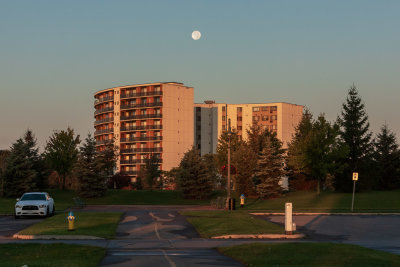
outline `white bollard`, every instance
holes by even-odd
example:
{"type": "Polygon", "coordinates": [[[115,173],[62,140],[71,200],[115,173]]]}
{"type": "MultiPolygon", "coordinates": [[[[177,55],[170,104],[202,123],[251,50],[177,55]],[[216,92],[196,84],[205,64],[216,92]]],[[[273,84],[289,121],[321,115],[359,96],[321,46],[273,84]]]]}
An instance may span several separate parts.
{"type": "Polygon", "coordinates": [[[286,203],[285,204],[285,234],[289,235],[293,234],[293,227],[292,210],[292,203],[288,203],[290,202],[286,203]]]}

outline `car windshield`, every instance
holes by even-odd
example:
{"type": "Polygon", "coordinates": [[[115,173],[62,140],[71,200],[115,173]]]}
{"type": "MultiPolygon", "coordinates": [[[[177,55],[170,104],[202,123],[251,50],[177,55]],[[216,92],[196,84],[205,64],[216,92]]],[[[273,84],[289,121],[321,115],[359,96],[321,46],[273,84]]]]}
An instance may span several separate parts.
{"type": "Polygon", "coordinates": [[[21,199],[22,201],[33,200],[46,200],[46,198],[45,194],[24,194],[21,199]]]}

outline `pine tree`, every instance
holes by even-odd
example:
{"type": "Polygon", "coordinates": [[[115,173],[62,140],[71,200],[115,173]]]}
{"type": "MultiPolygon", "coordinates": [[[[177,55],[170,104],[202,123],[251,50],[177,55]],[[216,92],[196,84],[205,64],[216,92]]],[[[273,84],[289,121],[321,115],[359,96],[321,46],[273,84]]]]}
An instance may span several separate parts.
{"type": "Polygon", "coordinates": [[[145,165],[141,167],[140,176],[139,174],[140,178],[144,182],[144,188],[147,189],[152,190],[154,186],[155,182],[157,178],[161,178],[162,171],[159,168],[160,164],[160,160],[158,156],[155,154],[150,154],[146,156],[145,161],[145,165]]]}
{"type": "Polygon", "coordinates": [[[255,174],[260,182],[256,187],[256,190],[260,198],[264,199],[278,196],[282,193],[282,189],[279,183],[281,178],[286,173],[283,167],[283,156],[284,150],[280,147],[282,147],[282,143],[273,135],[266,137],[265,145],[261,153],[258,157],[257,165],[255,174]]]}
{"type": "Polygon", "coordinates": [[[199,151],[192,147],[192,149],[186,152],[180,164],[176,175],[179,187],[182,192],[184,198],[191,199],[204,199],[208,197],[211,193],[212,189],[211,182],[209,181],[209,177],[207,173],[207,168],[205,163],[202,159],[200,155],[199,151]]]}
{"type": "Polygon", "coordinates": [[[43,177],[42,169],[38,168],[40,165],[40,156],[38,152],[38,148],[36,146],[36,141],[31,130],[27,130],[23,138],[18,139],[11,147],[10,152],[5,161],[6,166],[3,172],[4,184],[4,195],[8,197],[13,197],[20,196],[25,192],[38,190],[38,184],[43,177]]]}
{"type": "Polygon", "coordinates": [[[257,164],[257,155],[250,147],[247,143],[242,143],[234,154],[232,158],[233,163],[236,168],[237,173],[236,174],[236,187],[235,185],[236,191],[240,194],[244,194],[248,196],[253,194],[255,190],[254,191],[253,177],[255,173],[255,169],[257,164]]]}
{"type": "Polygon", "coordinates": [[[99,197],[104,195],[106,191],[106,176],[104,164],[98,156],[95,145],[97,141],[89,134],[80,150],[77,161],[74,168],[74,173],[77,178],[79,182],[79,188],[77,191],[78,195],[82,197],[92,198],[99,197]]]}
{"type": "Polygon", "coordinates": [[[386,124],[382,126],[381,131],[378,135],[375,144],[375,152],[374,157],[377,164],[378,170],[378,189],[388,190],[395,189],[400,187],[400,152],[399,147],[397,143],[395,134],[389,130],[386,124]]]}
{"type": "Polygon", "coordinates": [[[66,176],[70,174],[72,171],[76,162],[78,154],[78,146],[80,142],[79,135],[75,136],[73,129],[69,128],[66,131],[62,130],[63,131],[56,132],[52,135],[46,145],[45,152],[45,156],[46,160],[51,168],[56,171],[60,175],[61,179],[61,188],[65,189],[66,176]]]}
{"type": "Polygon", "coordinates": [[[341,116],[338,120],[341,127],[341,137],[346,145],[348,146],[349,152],[345,162],[348,166],[341,176],[336,179],[336,189],[343,191],[352,191],[352,172],[359,172],[360,178],[358,182],[359,186],[363,188],[370,188],[373,184],[374,177],[371,176],[371,170],[369,169],[371,160],[372,151],[371,138],[371,134],[369,130],[369,126],[368,117],[365,110],[365,106],[360,97],[357,89],[354,85],[350,87],[346,101],[342,106],[341,116]]]}

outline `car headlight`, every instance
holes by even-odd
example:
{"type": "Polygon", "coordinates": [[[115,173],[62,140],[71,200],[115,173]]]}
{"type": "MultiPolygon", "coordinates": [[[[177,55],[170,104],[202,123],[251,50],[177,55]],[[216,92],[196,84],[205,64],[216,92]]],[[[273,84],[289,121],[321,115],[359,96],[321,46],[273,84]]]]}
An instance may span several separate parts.
{"type": "Polygon", "coordinates": [[[22,205],[15,205],[15,208],[22,208],[22,205]]]}
{"type": "Polygon", "coordinates": [[[39,205],[39,208],[46,208],[48,206],[44,204],[41,205],[39,205]]]}

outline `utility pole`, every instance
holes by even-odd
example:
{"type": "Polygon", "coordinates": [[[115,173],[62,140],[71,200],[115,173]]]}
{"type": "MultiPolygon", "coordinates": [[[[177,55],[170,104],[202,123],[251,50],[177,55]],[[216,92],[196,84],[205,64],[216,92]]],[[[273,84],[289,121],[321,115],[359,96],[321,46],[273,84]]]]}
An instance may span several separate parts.
{"type": "Polygon", "coordinates": [[[230,151],[231,147],[231,121],[229,118],[228,123],[228,152],[227,159],[228,163],[227,172],[227,178],[228,194],[228,198],[230,202],[231,194],[231,161],[230,157],[231,155],[230,151]]]}

